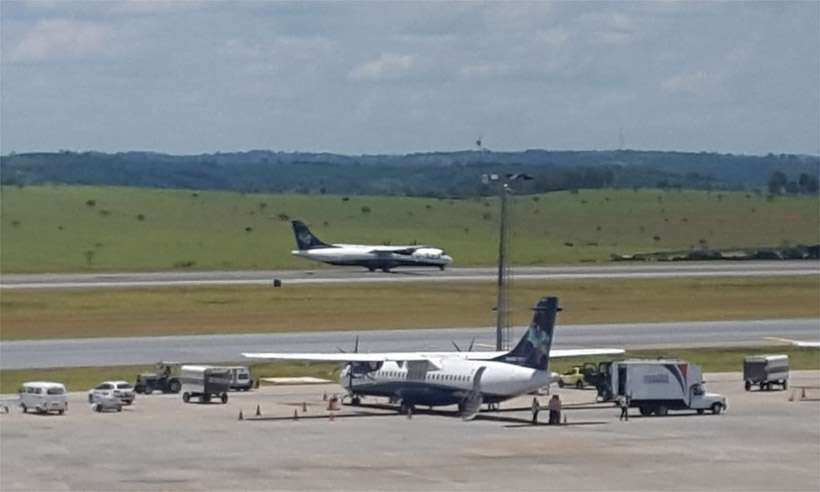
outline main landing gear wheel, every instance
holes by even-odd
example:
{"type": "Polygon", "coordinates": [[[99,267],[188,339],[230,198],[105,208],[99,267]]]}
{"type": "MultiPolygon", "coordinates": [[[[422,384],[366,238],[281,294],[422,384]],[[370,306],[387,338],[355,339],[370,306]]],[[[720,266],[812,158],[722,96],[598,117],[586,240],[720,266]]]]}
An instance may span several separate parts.
{"type": "Polygon", "coordinates": [[[415,408],[413,404],[409,404],[402,402],[400,406],[399,413],[403,415],[405,415],[415,413],[415,408]]]}
{"type": "Polygon", "coordinates": [[[582,380],[581,382],[580,380],[576,382],[576,389],[578,389],[580,390],[584,388],[584,384],[582,380]]]}
{"type": "Polygon", "coordinates": [[[361,404],[361,398],[358,396],[353,396],[351,399],[351,405],[356,406],[360,406],[361,404]]]}

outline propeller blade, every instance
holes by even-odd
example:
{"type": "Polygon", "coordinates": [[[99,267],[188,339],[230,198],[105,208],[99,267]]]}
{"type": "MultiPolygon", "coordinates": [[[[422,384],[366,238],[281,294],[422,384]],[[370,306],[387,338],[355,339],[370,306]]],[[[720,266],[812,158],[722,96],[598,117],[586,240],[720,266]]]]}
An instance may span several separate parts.
{"type": "Polygon", "coordinates": [[[455,348],[457,352],[461,352],[461,350],[459,346],[453,341],[451,341],[452,344],[455,348]]]}
{"type": "Polygon", "coordinates": [[[474,344],[476,339],[477,338],[473,337],[468,348],[468,352],[472,352],[473,350],[474,344]]]}
{"type": "Polygon", "coordinates": [[[354,353],[358,353],[359,351],[359,336],[356,336],[355,341],[354,349],[354,353]]]}

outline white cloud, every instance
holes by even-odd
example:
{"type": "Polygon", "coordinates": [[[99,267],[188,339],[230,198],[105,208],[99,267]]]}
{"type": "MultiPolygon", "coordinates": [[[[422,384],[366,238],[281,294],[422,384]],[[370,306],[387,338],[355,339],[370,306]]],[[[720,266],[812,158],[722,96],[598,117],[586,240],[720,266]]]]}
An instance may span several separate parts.
{"type": "Polygon", "coordinates": [[[221,54],[235,58],[257,60],[269,60],[274,59],[296,61],[311,60],[330,53],[336,48],[336,42],[320,37],[298,37],[280,36],[266,42],[251,43],[236,38],[226,41],[220,50],[221,54]]]}
{"type": "Polygon", "coordinates": [[[414,55],[390,54],[382,54],[377,58],[354,67],[348,74],[348,78],[355,81],[375,81],[401,78],[413,72],[416,66],[416,59],[414,55]]]}
{"type": "Polygon", "coordinates": [[[11,49],[10,62],[30,62],[53,61],[86,59],[113,54],[112,31],[107,26],[86,22],[79,22],[63,19],[50,19],[41,21],[36,24],[23,35],[19,43],[11,49]]]}
{"type": "Polygon", "coordinates": [[[636,40],[639,34],[639,22],[633,17],[617,11],[611,11],[609,12],[597,12],[588,14],[584,14],[577,18],[577,22],[582,29],[588,29],[590,38],[595,42],[599,44],[610,45],[626,45],[631,43],[636,40]]]}
{"type": "Polygon", "coordinates": [[[680,73],[664,80],[661,84],[662,89],[667,92],[674,93],[697,93],[704,87],[708,77],[704,71],[697,71],[680,73]]]}
{"type": "Polygon", "coordinates": [[[460,70],[461,75],[466,78],[486,78],[502,76],[509,74],[512,70],[511,67],[503,63],[481,63],[477,64],[464,65],[460,70]]]}
{"type": "Polygon", "coordinates": [[[565,30],[561,28],[553,28],[543,31],[539,31],[536,35],[536,41],[550,48],[559,48],[565,45],[569,38],[569,33],[565,30]]]}

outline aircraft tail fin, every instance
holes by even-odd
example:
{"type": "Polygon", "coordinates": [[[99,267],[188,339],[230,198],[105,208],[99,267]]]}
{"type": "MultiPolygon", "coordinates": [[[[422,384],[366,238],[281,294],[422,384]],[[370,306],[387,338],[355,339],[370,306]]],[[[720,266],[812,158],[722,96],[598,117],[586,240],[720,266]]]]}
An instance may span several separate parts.
{"type": "Polygon", "coordinates": [[[293,220],[292,225],[297,246],[299,250],[306,250],[325,247],[329,247],[332,245],[325,243],[312,233],[304,223],[298,220],[293,220]]]}
{"type": "Polygon", "coordinates": [[[555,319],[559,310],[557,297],[550,296],[541,298],[533,309],[535,313],[527,331],[515,347],[509,352],[493,360],[540,370],[548,370],[549,362],[549,355],[553,339],[555,319]]]}

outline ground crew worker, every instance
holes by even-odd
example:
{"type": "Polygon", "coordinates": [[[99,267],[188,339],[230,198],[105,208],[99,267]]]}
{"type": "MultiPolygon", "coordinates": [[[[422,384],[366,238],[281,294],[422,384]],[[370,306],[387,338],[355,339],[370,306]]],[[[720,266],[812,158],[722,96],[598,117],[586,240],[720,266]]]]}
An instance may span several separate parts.
{"type": "Polygon", "coordinates": [[[623,395],[619,395],[617,399],[617,403],[620,408],[621,412],[619,417],[619,421],[628,421],[628,413],[629,401],[628,397],[623,395]]]}
{"type": "Polygon", "coordinates": [[[549,425],[559,425],[561,416],[562,404],[559,395],[553,395],[549,402],[548,406],[549,412],[549,425]]]}

